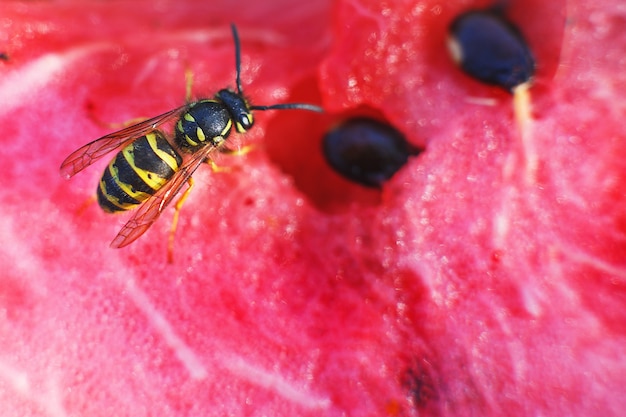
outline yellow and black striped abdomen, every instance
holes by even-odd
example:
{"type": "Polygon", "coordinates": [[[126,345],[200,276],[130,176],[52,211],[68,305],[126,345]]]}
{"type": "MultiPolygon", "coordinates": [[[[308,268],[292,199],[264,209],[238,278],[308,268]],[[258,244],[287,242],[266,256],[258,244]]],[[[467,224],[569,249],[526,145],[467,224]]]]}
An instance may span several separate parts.
{"type": "Polygon", "coordinates": [[[131,209],[145,201],[162,187],[179,169],[182,163],[182,158],[173,148],[159,131],[154,131],[137,139],[120,151],[106,168],[99,184],[97,191],[98,203],[105,212],[117,212],[131,209]]]}

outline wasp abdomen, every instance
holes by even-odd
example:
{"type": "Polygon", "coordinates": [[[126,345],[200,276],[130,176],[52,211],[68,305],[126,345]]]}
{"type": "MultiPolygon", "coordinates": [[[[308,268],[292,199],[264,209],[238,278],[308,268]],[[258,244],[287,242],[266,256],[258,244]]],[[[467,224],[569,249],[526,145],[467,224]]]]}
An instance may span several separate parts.
{"type": "Polygon", "coordinates": [[[229,135],[232,125],[231,115],[226,107],[222,102],[215,100],[203,100],[194,103],[182,114],[176,125],[176,139],[178,144],[183,147],[193,148],[201,145],[210,144],[216,146],[224,141],[225,138],[229,135]]]}
{"type": "Polygon", "coordinates": [[[115,212],[129,210],[142,203],[159,190],[179,169],[182,163],[182,158],[173,148],[159,131],[154,131],[136,140],[122,149],[105,169],[97,190],[98,203],[105,212],[115,212]]]}

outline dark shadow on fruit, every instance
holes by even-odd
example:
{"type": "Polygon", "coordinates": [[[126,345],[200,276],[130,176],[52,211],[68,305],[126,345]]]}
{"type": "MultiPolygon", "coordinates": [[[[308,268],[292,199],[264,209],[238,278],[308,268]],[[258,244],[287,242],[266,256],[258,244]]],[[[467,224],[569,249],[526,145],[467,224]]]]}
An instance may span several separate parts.
{"type": "MultiPolygon", "coordinates": [[[[405,163],[409,156],[417,154],[418,150],[404,141],[401,152],[409,155],[404,158],[393,157],[394,162],[402,159],[402,163],[395,162],[391,173],[387,166],[381,171],[380,167],[388,164],[379,162],[381,149],[386,152],[390,142],[395,143],[402,134],[393,133],[393,139],[388,140],[389,130],[382,130],[388,133],[368,132],[373,125],[389,126],[379,112],[370,108],[363,107],[340,114],[319,114],[311,112],[281,112],[274,117],[267,127],[264,144],[270,159],[293,179],[294,184],[316,208],[326,212],[342,212],[353,206],[372,207],[381,203],[381,186],[387,180],[405,163]],[[353,119],[368,121],[360,124],[363,140],[354,137],[352,129],[347,132],[348,148],[354,149],[346,154],[337,154],[339,160],[347,160],[352,153],[356,156],[356,175],[362,178],[364,174],[368,184],[345,175],[329,164],[323,153],[323,139],[331,132],[341,128],[344,122],[353,119]],[[367,137],[374,134],[373,142],[367,137]]],[[[284,101],[296,102],[321,103],[315,79],[311,77],[298,84],[294,89],[294,94],[284,101]]]]}

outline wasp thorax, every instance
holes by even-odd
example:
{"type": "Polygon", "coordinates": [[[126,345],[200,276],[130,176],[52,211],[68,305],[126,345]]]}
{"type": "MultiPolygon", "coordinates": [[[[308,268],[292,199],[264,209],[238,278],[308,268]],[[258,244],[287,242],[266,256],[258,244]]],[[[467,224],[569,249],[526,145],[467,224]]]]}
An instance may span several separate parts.
{"type": "Polygon", "coordinates": [[[228,136],[230,132],[232,124],[231,120],[232,116],[224,104],[221,101],[215,100],[202,100],[194,103],[182,114],[177,123],[176,128],[176,137],[178,145],[189,148],[193,148],[207,144],[215,144],[228,136]]]}

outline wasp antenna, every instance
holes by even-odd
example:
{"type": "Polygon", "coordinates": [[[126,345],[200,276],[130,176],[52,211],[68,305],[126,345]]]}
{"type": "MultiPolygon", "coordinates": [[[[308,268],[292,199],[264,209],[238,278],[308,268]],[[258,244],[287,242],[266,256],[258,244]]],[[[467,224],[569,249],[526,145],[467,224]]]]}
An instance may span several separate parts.
{"type": "Polygon", "coordinates": [[[240,51],[240,42],[237,30],[235,24],[231,22],[231,28],[234,40],[235,48],[236,79],[237,91],[240,95],[242,92],[240,73],[241,62],[240,51]]]}
{"type": "Polygon", "coordinates": [[[284,103],[282,104],[278,104],[266,106],[262,105],[256,105],[250,106],[250,110],[258,110],[263,111],[268,110],[291,109],[296,109],[312,111],[316,112],[323,113],[323,109],[320,107],[312,104],[304,103],[284,103]]]}

